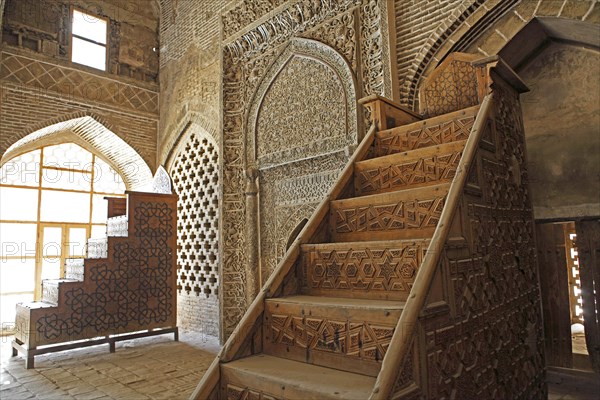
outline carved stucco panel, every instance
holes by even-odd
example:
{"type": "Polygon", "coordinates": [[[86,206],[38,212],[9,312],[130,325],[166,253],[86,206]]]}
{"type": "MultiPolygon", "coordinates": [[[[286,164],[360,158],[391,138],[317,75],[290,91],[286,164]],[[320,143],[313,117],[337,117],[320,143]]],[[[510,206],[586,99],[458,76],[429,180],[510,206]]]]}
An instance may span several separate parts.
{"type": "Polygon", "coordinates": [[[322,43],[310,39],[293,38],[270,67],[259,85],[251,103],[248,118],[246,141],[247,163],[262,168],[307,158],[338,150],[348,145],[357,143],[358,134],[357,109],[354,74],[347,62],[338,52],[322,43]]]}
{"type": "Polygon", "coordinates": [[[333,69],[321,61],[306,57],[293,55],[289,60],[273,82],[266,94],[261,105],[256,128],[256,153],[259,165],[271,162],[284,162],[289,160],[288,154],[294,152],[303,156],[310,156],[321,147],[335,146],[338,138],[344,139],[347,129],[345,122],[338,117],[347,114],[344,89],[342,83],[333,69]],[[320,142],[325,146],[314,146],[320,142]]]}
{"type": "Polygon", "coordinates": [[[260,176],[261,185],[260,212],[262,216],[260,220],[262,277],[264,281],[274,269],[285,253],[287,241],[294,230],[303,219],[309,219],[316,207],[336,181],[347,159],[344,151],[330,154],[261,171],[260,176]]]}
{"type": "Polygon", "coordinates": [[[221,15],[226,32],[223,44],[223,174],[222,218],[223,302],[223,339],[231,333],[245,309],[244,271],[246,240],[244,198],[244,169],[259,166],[260,212],[264,216],[267,209],[271,218],[262,218],[260,222],[263,277],[276,264],[280,250],[295,227],[304,218],[308,218],[316,205],[314,198],[322,198],[335,179],[320,182],[319,186],[292,187],[289,178],[308,182],[319,172],[341,170],[347,159],[347,148],[358,141],[360,127],[357,122],[356,98],[375,93],[391,97],[389,53],[387,38],[387,0],[329,0],[325,1],[301,0],[286,2],[276,0],[276,7],[266,14],[255,0],[243,0],[221,15]],[[308,57],[326,62],[337,74],[344,87],[354,84],[352,96],[346,92],[347,111],[346,134],[317,142],[313,150],[303,146],[280,150],[262,161],[262,167],[257,164],[255,141],[260,102],[273,79],[265,78],[267,74],[277,75],[292,55],[308,57]],[[298,40],[294,36],[316,39],[313,52],[308,45],[301,51],[294,47],[298,40]],[[297,191],[312,190],[310,196],[298,197],[297,204],[292,205],[288,202],[297,191]],[[303,210],[300,214],[291,214],[291,208],[303,210]],[[265,248],[274,249],[274,254],[264,252],[265,248]],[[332,57],[344,62],[330,61],[332,57]],[[287,57],[280,56],[288,51],[287,57]]]}

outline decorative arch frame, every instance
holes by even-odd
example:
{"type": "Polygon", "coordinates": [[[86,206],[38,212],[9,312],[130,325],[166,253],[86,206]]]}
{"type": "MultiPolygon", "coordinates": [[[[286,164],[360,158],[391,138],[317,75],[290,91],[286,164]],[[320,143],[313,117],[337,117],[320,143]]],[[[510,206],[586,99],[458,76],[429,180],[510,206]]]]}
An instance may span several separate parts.
{"type": "Polygon", "coordinates": [[[219,142],[216,123],[210,121],[198,113],[193,112],[189,114],[187,119],[179,125],[177,130],[181,133],[170,140],[170,144],[164,147],[170,149],[161,156],[161,157],[167,171],[171,170],[173,164],[185,147],[192,134],[197,134],[199,133],[202,138],[205,138],[215,146],[219,152],[219,157],[221,158],[219,142]]]}
{"type": "Polygon", "coordinates": [[[358,128],[357,97],[357,81],[351,67],[342,55],[332,48],[318,41],[304,38],[292,38],[271,65],[262,79],[252,98],[246,119],[247,123],[246,138],[246,166],[259,168],[267,166],[277,165],[279,160],[272,162],[260,162],[257,158],[256,140],[258,119],[265,97],[281,73],[294,57],[305,57],[324,64],[333,70],[343,87],[345,96],[346,118],[346,138],[349,143],[354,144],[358,143],[358,128]]]}
{"type": "Polygon", "coordinates": [[[1,165],[13,158],[44,145],[57,143],[57,138],[62,142],[71,141],[96,154],[103,159],[121,175],[128,190],[143,190],[152,184],[153,176],[150,168],[137,151],[112,131],[103,120],[92,114],[86,113],[76,113],[76,114],[60,117],[37,125],[25,132],[5,151],[0,160],[1,165]]]}

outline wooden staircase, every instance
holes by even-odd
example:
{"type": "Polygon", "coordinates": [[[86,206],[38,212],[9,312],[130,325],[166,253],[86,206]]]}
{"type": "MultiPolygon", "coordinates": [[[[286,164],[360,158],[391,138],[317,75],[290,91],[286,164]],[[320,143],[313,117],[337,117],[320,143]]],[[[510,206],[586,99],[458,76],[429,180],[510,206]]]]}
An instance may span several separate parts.
{"type": "Polygon", "coordinates": [[[51,352],[108,343],[111,352],[115,350],[115,342],[138,337],[169,333],[173,333],[177,341],[178,331],[176,325],[176,211],[177,195],[137,192],[127,192],[127,198],[109,198],[108,239],[87,241],[87,259],[67,259],[64,279],[42,280],[42,301],[17,304],[15,339],[12,344],[14,357],[20,352],[26,356],[26,368],[34,368],[34,356],[51,352]],[[111,213],[118,208],[118,216],[111,213]]]}
{"type": "Polygon", "coordinates": [[[372,399],[429,397],[433,393],[427,381],[426,327],[419,320],[428,309],[445,316],[451,313],[448,304],[449,284],[440,271],[443,249],[450,243],[463,243],[461,219],[466,211],[460,204],[473,173],[471,166],[486,134],[492,106],[493,82],[507,80],[520,85],[518,78],[497,59],[485,61],[476,68],[471,57],[459,55],[446,61],[441,68],[454,68],[456,63],[468,64],[477,90],[474,103],[468,101],[457,110],[420,121],[411,113],[385,99],[372,96],[364,101],[371,110],[374,124],[346,167],[340,178],[291,247],[209,369],[191,397],[197,399],[372,399]],[[394,127],[396,121],[408,121],[405,125],[394,127]]]}

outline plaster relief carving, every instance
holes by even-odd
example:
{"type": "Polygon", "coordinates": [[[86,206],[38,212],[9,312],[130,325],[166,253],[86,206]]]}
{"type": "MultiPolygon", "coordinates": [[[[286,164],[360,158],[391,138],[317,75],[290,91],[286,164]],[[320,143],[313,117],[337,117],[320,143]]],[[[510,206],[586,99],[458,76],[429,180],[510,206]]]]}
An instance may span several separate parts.
{"type": "MultiPolygon", "coordinates": [[[[241,0],[221,15],[224,31],[223,52],[223,194],[222,198],[223,322],[223,339],[230,334],[241,317],[246,305],[244,272],[248,263],[245,198],[245,169],[255,167],[259,169],[260,256],[263,282],[284,252],[287,239],[299,222],[309,217],[334,181],[334,171],[340,171],[349,157],[343,151],[358,142],[360,127],[356,99],[365,94],[389,95],[391,91],[387,42],[383,33],[387,32],[386,0],[296,0],[287,2],[276,0],[241,0]],[[321,78],[329,74],[331,83],[331,70],[336,74],[334,89],[344,95],[344,114],[335,116],[337,122],[331,129],[318,127],[327,125],[335,113],[328,102],[315,98],[322,109],[309,121],[311,126],[302,127],[302,136],[287,127],[284,133],[277,131],[282,122],[266,119],[267,115],[273,118],[295,112],[297,121],[302,113],[287,104],[290,98],[299,99],[299,86],[291,84],[291,78],[283,79],[286,73],[283,69],[294,57],[293,63],[302,63],[297,59],[311,60],[313,71],[321,68],[321,78]],[[283,91],[285,85],[289,92],[280,105],[275,104],[277,90],[283,91]],[[272,7],[265,14],[263,5],[270,1],[272,7]],[[297,141],[290,146],[287,140],[297,141]],[[281,82],[275,82],[280,74],[281,82]],[[280,139],[271,143],[273,137],[280,139]]],[[[309,109],[317,109],[307,101],[298,104],[309,109]]],[[[337,97],[332,104],[341,109],[337,97]]]]}
{"type": "Polygon", "coordinates": [[[264,98],[257,124],[257,153],[259,164],[263,164],[262,160],[286,159],[286,150],[294,149],[304,155],[312,155],[318,142],[335,142],[336,138],[344,137],[346,132],[346,122],[338,118],[346,114],[345,95],[342,84],[332,68],[321,62],[310,58],[294,56],[279,74],[264,98]]]}
{"type": "Polygon", "coordinates": [[[357,142],[357,123],[355,81],[351,68],[340,54],[328,46],[313,40],[294,38],[270,67],[257,89],[248,116],[247,153],[247,162],[256,164],[262,168],[311,157],[339,150],[343,147],[357,142]]]}

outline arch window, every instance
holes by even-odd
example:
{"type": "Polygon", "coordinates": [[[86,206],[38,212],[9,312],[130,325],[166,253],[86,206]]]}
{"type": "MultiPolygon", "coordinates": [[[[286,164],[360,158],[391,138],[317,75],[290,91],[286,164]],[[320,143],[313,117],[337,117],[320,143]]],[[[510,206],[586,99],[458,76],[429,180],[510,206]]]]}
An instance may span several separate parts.
{"type": "Polygon", "coordinates": [[[125,190],[123,179],[109,164],[94,154],[73,143],[45,146],[11,159],[0,168],[0,318],[3,330],[10,330],[14,321],[16,303],[39,300],[41,296],[41,280],[63,278],[66,258],[84,258],[86,239],[106,237],[107,206],[104,196],[123,197],[125,190]]]}

